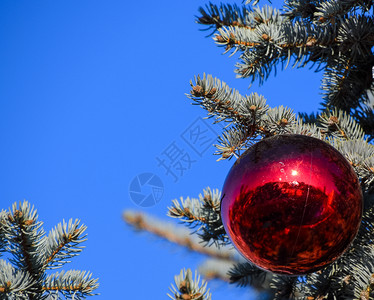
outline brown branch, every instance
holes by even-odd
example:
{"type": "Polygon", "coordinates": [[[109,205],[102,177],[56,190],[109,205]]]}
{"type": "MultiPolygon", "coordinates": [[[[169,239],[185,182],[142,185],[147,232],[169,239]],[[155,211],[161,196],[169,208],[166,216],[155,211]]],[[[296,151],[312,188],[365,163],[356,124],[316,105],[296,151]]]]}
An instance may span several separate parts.
{"type": "Polygon", "coordinates": [[[43,290],[48,291],[52,290],[53,291],[57,291],[61,290],[68,291],[81,291],[82,289],[82,284],[80,284],[76,286],[68,285],[70,286],[64,286],[58,287],[60,286],[44,287],[42,288],[43,290]]]}
{"type": "Polygon", "coordinates": [[[85,286],[81,283],[77,285],[61,286],[43,287],[41,288],[45,291],[58,291],[62,290],[67,291],[79,291],[83,293],[88,293],[94,289],[93,287],[89,285],[85,286]]]}
{"type": "Polygon", "coordinates": [[[207,281],[208,280],[212,280],[217,279],[225,282],[230,283],[230,278],[227,276],[225,276],[221,273],[215,270],[210,270],[202,272],[201,273],[207,281]]]}
{"type": "Polygon", "coordinates": [[[141,213],[125,211],[123,215],[123,219],[130,225],[139,230],[146,231],[160,237],[165,239],[171,242],[187,248],[192,251],[200,253],[212,257],[223,260],[230,260],[235,261],[235,258],[231,254],[226,251],[217,251],[212,248],[204,247],[199,244],[192,239],[187,236],[179,235],[169,230],[153,224],[147,220],[147,216],[145,214],[141,213]]]}
{"type": "MultiPolygon", "coordinates": [[[[226,50],[232,49],[235,45],[238,46],[243,46],[253,48],[263,44],[259,42],[254,42],[244,41],[236,39],[235,35],[231,32],[227,38],[219,34],[215,35],[214,39],[217,43],[222,45],[226,45],[226,50]]],[[[288,50],[294,48],[301,48],[320,47],[324,48],[328,46],[331,47],[334,43],[338,44],[335,38],[333,42],[323,43],[317,43],[317,39],[313,36],[308,36],[306,43],[298,43],[290,44],[286,43],[277,45],[285,50],[288,50]]],[[[269,34],[262,34],[262,39],[266,42],[270,42],[274,39],[268,35],[269,34]]]]}
{"type": "Polygon", "coordinates": [[[75,238],[79,237],[79,229],[84,225],[81,225],[81,227],[73,231],[73,234],[64,234],[63,236],[63,240],[52,253],[45,261],[43,265],[43,269],[52,261],[57,254],[58,253],[68,244],[74,240],[75,238]]]}
{"type": "MultiPolygon", "coordinates": [[[[38,289],[42,288],[38,281],[40,277],[41,273],[34,273],[33,266],[31,262],[31,256],[29,252],[33,246],[33,244],[29,244],[25,233],[27,231],[27,227],[32,225],[35,220],[29,219],[23,219],[23,213],[21,210],[15,209],[13,213],[9,210],[8,216],[8,220],[12,223],[17,226],[17,231],[19,231],[19,242],[22,253],[24,259],[25,267],[27,271],[31,276],[38,289]]],[[[6,286],[0,286],[0,292],[5,293],[10,290],[11,283],[8,281],[6,286]]],[[[35,295],[29,295],[29,299],[31,300],[35,299],[35,295]]]]}
{"type": "Polygon", "coordinates": [[[51,255],[46,259],[43,265],[43,267],[46,267],[49,263],[50,262],[52,261],[55,256],[64,246],[70,242],[72,241],[70,240],[66,240],[66,243],[65,241],[58,245],[58,246],[55,251],[53,251],[51,255]]]}
{"type": "Polygon", "coordinates": [[[23,212],[17,209],[16,209],[13,215],[10,211],[8,215],[8,220],[12,223],[17,226],[17,230],[19,231],[20,241],[20,245],[22,249],[22,253],[24,258],[25,266],[27,270],[34,279],[38,277],[38,274],[35,274],[32,268],[31,258],[30,257],[29,250],[32,245],[28,244],[27,241],[26,237],[24,232],[25,232],[27,227],[33,224],[33,220],[22,220],[23,212]]]}

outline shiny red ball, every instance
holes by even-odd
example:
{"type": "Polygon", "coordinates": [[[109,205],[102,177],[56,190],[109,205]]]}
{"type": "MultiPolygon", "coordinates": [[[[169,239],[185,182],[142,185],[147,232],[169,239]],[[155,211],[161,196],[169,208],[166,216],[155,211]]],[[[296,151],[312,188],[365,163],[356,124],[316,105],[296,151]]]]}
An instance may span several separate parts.
{"type": "Polygon", "coordinates": [[[264,139],[252,146],[235,162],[225,181],[222,194],[221,213],[224,226],[233,244],[242,255],[260,268],[280,274],[301,275],[321,269],[336,260],[347,248],[356,236],[361,221],[363,206],[362,194],[358,178],[348,161],[333,147],[318,139],[301,135],[279,135],[274,137],[264,139]]]}

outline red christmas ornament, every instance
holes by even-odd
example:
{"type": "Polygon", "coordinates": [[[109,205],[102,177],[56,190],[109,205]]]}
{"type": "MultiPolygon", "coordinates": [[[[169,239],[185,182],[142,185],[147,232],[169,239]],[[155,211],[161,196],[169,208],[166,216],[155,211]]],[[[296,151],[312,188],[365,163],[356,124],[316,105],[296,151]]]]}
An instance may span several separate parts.
{"type": "Polygon", "coordinates": [[[224,226],[232,242],[241,254],[260,268],[280,274],[299,275],[315,271],[324,267],[336,260],[348,247],[356,235],[361,221],[363,205],[362,194],[358,178],[348,161],[333,147],[318,139],[301,135],[280,135],[262,140],[251,147],[238,159],[229,172],[224,185],[221,206],[221,213],[224,226]]]}

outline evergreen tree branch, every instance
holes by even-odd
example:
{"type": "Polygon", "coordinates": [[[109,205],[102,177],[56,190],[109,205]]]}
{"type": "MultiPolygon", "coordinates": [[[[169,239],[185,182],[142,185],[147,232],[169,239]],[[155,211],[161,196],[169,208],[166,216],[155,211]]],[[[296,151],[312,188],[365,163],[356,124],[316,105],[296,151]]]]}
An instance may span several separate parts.
{"type": "Polygon", "coordinates": [[[173,285],[169,288],[172,294],[167,294],[171,299],[178,300],[190,299],[193,300],[211,300],[211,295],[207,286],[207,282],[203,279],[200,285],[200,275],[198,275],[196,271],[194,278],[190,269],[185,270],[181,270],[179,276],[175,276],[175,286],[173,285]]]}
{"type": "Polygon", "coordinates": [[[98,279],[93,279],[91,273],[84,271],[71,270],[69,271],[63,271],[52,274],[47,277],[46,278],[43,285],[43,290],[50,295],[54,295],[58,296],[58,293],[62,294],[65,298],[70,299],[83,299],[88,296],[98,295],[92,292],[98,288],[98,279]]]}
{"type": "Polygon", "coordinates": [[[295,65],[304,66],[308,63],[326,66],[326,70],[322,84],[322,88],[325,92],[325,105],[328,109],[335,107],[351,112],[348,108],[357,108],[365,99],[365,90],[369,88],[373,82],[371,69],[374,65],[374,56],[372,52],[374,44],[374,21],[372,16],[363,14],[357,16],[357,7],[366,12],[372,1],[325,1],[318,3],[311,1],[287,1],[283,17],[279,11],[267,6],[246,11],[246,26],[238,26],[229,23],[217,25],[217,33],[214,38],[217,44],[226,48],[225,53],[233,49],[233,54],[238,51],[242,53],[240,57],[241,62],[237,64],[237,71],[238,77],[250,77],[253,81],[259,79],[261,83],[266,80],[273,69],[280,63],[287,66],[292,56],[295,65]]]}
{"type": "Polygon", "coordinates": [[[290,131],[296,122],[296,116],[290,108],[281,106],[269,109],[263,119],[262,127],[266,129],[271,135],[282,134],[290,133],[290,131]]]}
{"type": "Polygon", "coordinates": [[[240,58],[242,62],[237,64],[237,76],[242,78],[247,77],[251,78],[252,82],[258,78],[262,84],[264,80],[266,80],[278,63],[281,63],[283,68],[287,68],[292,56],[294,63],[294,67],[298,64],[304,66],[309,62],[321,64],[328,62],[330,57],[339,49],[336,39],[337,31],[335,26],[323,26],[323,28],[317,28],[302,21],[293,23],[286,18],[281,17],[279,11],[270,9],[266,7],[261,10],[254,11],[253,14],[257,12],[256,19],[265,20],[252,31],[242,27],[228,26],[218,29],[218,33],[214,38],[217,44],[225,47],[225,53],[233,49],[233,54],[238,51],[242,52],[240,58]]]}
{"type": "Polygon", "coordinates": [[[248,262],[243,262],[234,265],[229,271],[228,274],[231,283],[235,283],[241,287],[249,285],[259,290],[269,289],[269,284],[273,275],[273,274],[260,269],[248,262]]]}
{"type": "Polygon", "coordinates": [[[362,179],[361,180],[363,187],[363,188],[369,192],[374,192],[374,155],[369,156],[371,157],[366,157],[363,162],[359,167],[358,173],[360,174],[362,179]]]}
{"type": "Polygon", "coordinates": [[[290,129],[289,130],[290,133],[310,136],[321,139],[322,140],[324,139],[320,129],[315,123],[311,124],[303,122],[302,118],[298,118],[292,125],[290,129]]]}
{"type": "MultiPolygon", "coordinates": [[[[349,275],[353,290],[353,295],[358,298],[363,299],[371,299],[374,295],[374,280],[374,250],[372,246],[372,242],[374,237],[374,226],[373,222],[374,216],[374,207],[372,206],[364,212],[362,222],[358,234],[351,248],[343,256],[340,263],[343,267],[344,272],[349,275]]],[[[372,198],[370,202],[373,203],[374,197],[374,193],[364,195],[368,198],[372,198]]],[[[349,293],[352,294],[352,288],[349,293]]],[[[367,202],[369,202],[367,198],[367,202]]]]}
{"type": "MultiPolygon", "coordinates": [[[[234,48],[233,54],[238,51],[249,53],[252,49],[267,55],[266,56],[268,61],[273,58],[275,59],[279,57],[281,52],[281,49],[278,44],[284,42],[283,36],[280,32],[283,19],[281,16],[279,11],[267,6],[266,6],[261,9],[257,8],[247,14],[248,22],[252,24],[250,28],[234,26],[225,26],[218,29],[218,33],[215,35],[214,39],[219,46],[225,46],[225,53],[229,52],[230,50],[234,48]]],[[[256,55],[256,59],[260,60],[261,55],[256,55]]]]}
{"type": "Polygon", "coordinates": [[[191,93],[187,95],[195,104],[199,105],[208,111],[208,117],[215,117],[217,122],[221,121],[232,122],[239,124],[249,124],[253,123],[262,115],[267,111],[268,107],[264,98],[255,93],[248,96],[242,96],[239,92],[234,89],[231,89],[225,82],[221,82],[220,80],[209,75],[204,74],[202,79],[199,75],[195,77],[195,83],[190,83],[192,88],[191,93]]]}
{"type": "Polygon", "coordinates": [[[293,67],[304,67],[307,63],[317,64],[320,68],[323,64],[328,63],[331,56],[338,46],[334,45],[335,27],[326,27],[319,31],[316,30],[312,27],[299,22],[293,24],[285,20],[281,26],[272,24],[260,26],[255,32],[249,33],[243,29],[234,31],[230,28],[226,29],[225,36],[216,36],[216,41],[221,45],[226,45],[227,51],[236,46],[235,52],[239,50],[243,53],[240,56],[240,62],[236,64],[237,69],[235,70],[238,78],[250,78],[252,83],[258,79],[261,85],[268,78],[274,68],[276,74],[276,66],[280,63],[283,69],[287,68],[291,60],[293,61],[293,67]]]}
{"type": "Polygon", "coordinates": [[[252,94],[249,96],[242,96],[235,90],[230,88],[224,83],[215,78],[210,75],[206,76],[205,73],[202,79],[200,76],[195,77],[195,84],[191,83],[192,89],[191,94],[187,96],[208,111],[208,116],[215,116],[216,122],[225,121],[234,125],[230,128],[226,128],[222,135],[218,139],[217,151],[216,154],[221,156],[218,160],[230,158],[233,156],[239,157],[241,151],[245,150],[251,145],[253,141],[262,137],[268,137],[276,134],[289,133],[296,125],[299,131],[310,129],[310,127],[301,123],[297,123],[296,117],[292,110],[281,106],[273,109],[269,109],[264,98],[256,94],[252,94]]]}
{"type": "Polygon", "coordinates": [[[195,228],[198,227],[196,231],[199,236],[205,244],[214,243],[217,245],[225,245],[229,242],[221,220],[220,209],[221,193],[217,190],[212,190],[208,188],[203,191],[203,195],[199,194],[199,199],[192,199],[188,198],[184,200],[181,198],[180,202],[177,200],[173,200],[173,205],[168,208],[168,216],[179,219],[188,225],[195,228]]]}
{"type": "Polygon", "coordinates": [[[35,282],[29,273],[22,270],[18,270],[4,260],[0,260],[0,299],[31,299],[36,293],[36,289],[34,288],[35,282]]]}
{"type": "Polygon", "coordinates": [[[222,273],[216,270],[210,270],[210,269],[206,271],[202,271],[199,269],[200,274],[205,277],[207,281],[214,280],[219,280],[228,283],[230,283],[229,279],[225,273],[222,273]]]}
{"type": "Polygon", "coordinates": [[[335,109],[331,111],[327,111],[319,115],[318,124],[321,129],[322,134],[326,136],[334,136],[334,137],[346,140],[364,140],[365,134],[361,127],[355,120],[355,119],[348,114],[343,111],[339,110],[335,109]]]}
{"type": "MultiPolygon", "coordinates": [[[[258,4],[259,0],[243,0],[242,2],[246,4],[246,5],[251,4],[253,6],[257,4],[258,4]]],[[[270,4],[272,2],[269,0],[270,4]]]]}
{"type": "Polygon", "coordinates": [[[46,299],[51,291],[55,294],[61,293],[67,298],[81,299],[91,295],[93,290],[98,287],[97,279],[93,279],[84,271],[70,271],[52,274],[47,277],[46,269],[57,268],[68,262],[68,259],[79,254],[82,248],[76,246],[85,239],[81,235],[86,228],[85,226],[79,226],[79,221],[60,224],[55,228],[47,238],[38,217],[36,210],[26,201],[18,204],[14,203],[9,211],[0,213],[0,232],[1,244],[5,246],[4,250],[11,254],[9,260],[13,265],[9,264],[4,260],[0,260],[0,299],[20,299],[37,300],[46,299]]]}
{"type": "Polygon", "coordinates": [[[203,264],[199,266],[198,270],[201,275],[206,279],[209,281],[210,280],[217,279],[228,283],[230,282],[230,278],[228,274],[228,271],[232,268],[235,263],[234,261],[224,260],[220,259],[216,259],[212,258],[214,259],[207,259],[203,264]]]}
{"type": "MultiPolygon", "coordinates": [[[[318,22],[325,23],[333,23],[331,24],[338,23],[341,19],[338,17],[345,15],[356,12],[357,8],[361,9],[361,13],[364,13],[369,10],[372,5],[372,1],[365,1],[347,0],[342,1],[325,1],[317,2],[314,7],[313,16],[314,20],[318,20],[318,22]]],[[[312,2],[311,0],[307,2],[312,2]]]]}
{"type": "Polygon", "coordinates": [[[7,214],[5,210],[1,210],[0,213],[0,257],[3,251],[4,252],[5,252],[7,243],[5,233],[6,232],[7,220],[6,221],[7,214]]]}
{"type": "Polygon", "coordinates": [[[205,30],[212,30],[211,36],[215,32],[220,28],[224,26],[234,26],[243,27],[249,29],[251,28],[246,19],[247,15],[250,10],[248,7],[244,6],[240,7],[236,5],[224,4],[216,5],[210,2],[205,6],[205,10],[203,7],[198,8],[201,16],[197,17],[197,23],[208,26],[205,30]]]}
{"type": "Polygon", "coordinates": [[[341,57],[335,61],[330,63],[326,69],[322,83],[322,88],[324,92],[324,101],[323,106],[329,109],[335,107],[350,112],[353,107],[353,111],[360,108],[360,104],[367,102],[366,90],[371,86],[372,81],[371,68],[374,63],[374,56],[366,56],[367,58],[366,66],[364,66],[360,63],[348,58],[345,60],[341,57]]]}
{"type": "Polygon", "coordinates": [[[310,21],[313,20],[314,15],[317,9],[316,8],[316,4],[314,0],[286,0],[283,7],[284,13],[282,14],[290,20],[296,20],[305,19],[310,21]]]}
{"type": "Polygon", "coordinates": [[[59,268],[64,264],[69,262],[68,259],[78,255],[83,250],[83,246],[78,246],[79,244],[87,240],[86,237],[88,235],[83,235],[83,234],[87,228],[85,225],[79,225],[80,222],[77,218],[74,222],[71,218],[67,224],[64,219],[62,224],[60,223],[53,229],[52,229],[47,238],[45,244],[45,259],[43,265],[43,269],[54,269],[59,268]]]}
{"type": "Polygon", "coordinates": [[[191,236],[187,231],[177,230],[175,229],[175,225],[163,222],[157,221],[148,217],[148,216],[142,213],[138,213],[129,211],[125,211],[123,215],[124,220],[130,225],[134,227],[135,229],[148,232],[165,239],[173,243],[177,244],[190,250],[196,252],[212,257],[219,259],[226,260],[235,260],[235,257],[232,251],[225,250],[214,247],[204,247],[191,236]]]}
{"type": "MultiPolygon", "coordinates": [[[[372,100],[368,97],[366,103],[360,103],[359,107],[353,112],[353,116],[357,121],[360,125],[364,131],[369,142],[373,140],[374,138],[374,103],[372,103],[374,99],[372,95],[370,96],[372,100]]],[[[368,93],[372,94],[371,90],[368,93]]]]}
{"type": "Polygon", "coordinates": [[[12,241],[12,243],[8,243],[7,250],[14,256],[9,260],[20,269],[26,271],[36,280],[38,280],[43,272],[43,265],[42,258],[40,254],[43,253],[45,238],[45,232],[41,227],[43,222],[37,221],[38,217],[36,210],[26,201],[18,204],[14,203],[11,210],[9,210],[6,219],[5,236],[8,241],[12,241]]]}
{"type": "MultiPolygon", "coordinates": [[[[254,94],[250,96],[242,96],[236,91],[229,88],[226,84],[211,76],[202,76],[204,78],[196,77],[196,83],[192,84],[192,91],[190,97],[204,108],[208,110],[208,115],[215,116],[217,122],[223,120],[230,123],[229,124],[218,139],[217,150],[215,154],[221,155],[218,160],[230,158],[234,156],[239,157],[240,153],[248,148],[255,141],[262,137],[266,137],[278,134],[296,133],[310,135],[325,140],[327,139],[334,147],[339,147],[337,142],[341,139],[346,140],[362,140],[367,136],[354,118],[343,111],[336,109],[326,111],[318,116],[318,125],[304,123],[301,118],[297,119],[291,109],[282,106],[274,108],[268,108],[265,99],[254,94]],[[224,90],[224,102],[231,106],[214,106],[214,103],[221,103],[213,96],[206,96],[211,94],[212,89],[215,93],[223,94],[222,90],[224,90]]],[[[365,160],[361,160],[361,169],[357,169],[359,175],[363,174],[360,170],[366,174],[360,177],[365,178],[366,186],[370,186],[372,182],[372,173],[371,152],[368,152],[368,147],[362,148],[364,152],[361,158],[365,156],[365,160]]],[[[352,156],[347,151],[343,151],[348,160],[352,160],[352,156]]],[[[355,168],[357,163],[352,161],[352,164],[355,168]]]]}
{"type": "Polygon", "coordinates": [[[366,135],[367,135],[368,141],[372,143],[374,138],[374,110],[372,109],[364,109],[362,112],[358,111],[356,111],[354,116],[358,121],[362,127],[366,135]]]}
{"type": "Polygon", "coordinates": [[[373,190],[374,186],[374,145],[370,144],[363,140],[351,140],[345,141],[335,139],[329,141],[336,149],[342,153],[354,168],[360,180],[363,191],[369,192],[373,190]]]}
{"type": "Polygon", "coordinates": [[[301,122],[309,124],[313,124],[317,123],[317,119],[319,115],[314,112],[308,114],[304,112],[298,114],[299,118],[303,121],[301,122]]]}
{"type": "Polygon", "coordinates": [[[239,157],[241,152],[246,150],[252,143],[249,137],[253,137],[254,133],[248,130],[253,130],[255,127],[248,128],[243,126],[233,126],[233,127],[226,129],[221,136],[218,137],[218,143],[220,144],[215,145],[218,150],[214,153],[221,157],[216,161],[227,159],[231,159],[234,155],[237,159],[239,157]]]}
{"type": "Polygon", "coordinates": [[[285,276],[279,275],[274,275],[272,278],[272,282],[270,283],[270,287],[275,290],[275,293],[274,300],[295,299],[297,299],[297,295],[299,294],[298,285],[298,278],[296,277],[285,276]]]}

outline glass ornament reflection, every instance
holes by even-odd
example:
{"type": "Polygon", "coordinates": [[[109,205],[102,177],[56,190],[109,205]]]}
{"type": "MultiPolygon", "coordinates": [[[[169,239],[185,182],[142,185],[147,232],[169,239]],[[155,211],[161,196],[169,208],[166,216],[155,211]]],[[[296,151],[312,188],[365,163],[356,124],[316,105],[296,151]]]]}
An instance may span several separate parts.
{"type": "Polygon", "coordinates": [[[274,137],[261,140],[246,151],[236,162],[231,169],[225,181],[222,194],[221,213],[224,226],[233,244],[243,256],[260,268],[280,274],[301,275],[321,269],[336,260],[348,247],[356,235],[361,221],[363,205],[361,188],[357,176],[348,162],[335,148],[320,140],[311,137],[299,135],[279,135],[274,137]]]}

